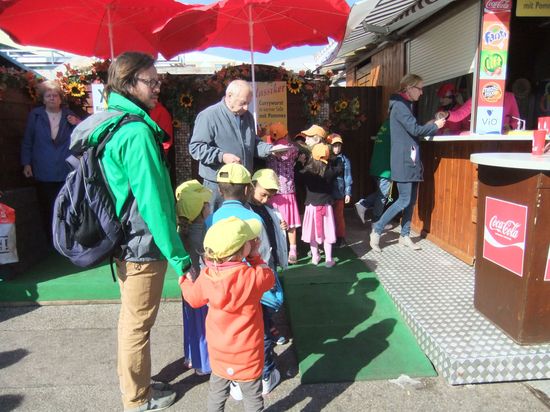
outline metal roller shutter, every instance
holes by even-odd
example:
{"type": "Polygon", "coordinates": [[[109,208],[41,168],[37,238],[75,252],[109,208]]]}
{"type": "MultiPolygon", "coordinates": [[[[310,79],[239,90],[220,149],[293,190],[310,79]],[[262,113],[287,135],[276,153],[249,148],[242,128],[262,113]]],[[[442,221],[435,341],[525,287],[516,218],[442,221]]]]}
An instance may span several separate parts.
{"type": "Polygon", "coordinates": [[[408,72],[420,75],[424,80],[424,84],[428,85],[473,72],[475,67],[477,49],[479,40],[480,10],[479,1],[448,19],[439,25],[415,38],[407,43],[408,72]]]}

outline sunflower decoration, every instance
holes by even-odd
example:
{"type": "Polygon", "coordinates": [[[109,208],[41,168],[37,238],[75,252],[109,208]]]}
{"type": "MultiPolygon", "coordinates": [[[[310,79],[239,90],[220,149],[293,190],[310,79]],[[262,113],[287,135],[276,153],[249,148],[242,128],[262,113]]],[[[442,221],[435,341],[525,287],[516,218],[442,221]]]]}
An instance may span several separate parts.
{"type": "Polygon", "coordinates": [[[334,111],[338,113],[339,113],[346,110],[348,108],[349,104],[348,100],[347,100],[344,98],[337,100],[334,104],[334,111]]]}
{"type": "Polygon", "coordinates": [[[355,130],[359,128],[366,119],[366,117],[360,113],[360,103],[358,97],[354,97],[353,99],[349,100],[345,98],[341,98],[333,103],[331,113],[331,122],[337,127],[342,130],[355,130]]]}
{"type": "Polygon", "coordinates": [[[182,93],[179,97],[179,103],[183,108],[188,109],[192,107],[193,103],[193,97],[188,93],[182,93]]]}
{"type": "Polygon", "coordinates": [[[314,100],[313,100],[308,103],[308,105],[309,111],[311,115],[315,117],[318,116],[320,109],[320,105],[318,101],[314,100]]]}
{"type": "Polygon", "coordinates": [[[287,87],[290,93],[295,94],[296,94],[300,93],[302,89],[303,81],[299,78],[295,76],[291,77],[287,80],[287,87]]]}
{"type": "Polygon", "coordinates": [[[67,86],[67,89],[70,96],[78,98],[85,96],[86,92],[86,87],[81,83],[77,83],[76,81],[72,81],[74,82],[70,82],[67,86]]]}

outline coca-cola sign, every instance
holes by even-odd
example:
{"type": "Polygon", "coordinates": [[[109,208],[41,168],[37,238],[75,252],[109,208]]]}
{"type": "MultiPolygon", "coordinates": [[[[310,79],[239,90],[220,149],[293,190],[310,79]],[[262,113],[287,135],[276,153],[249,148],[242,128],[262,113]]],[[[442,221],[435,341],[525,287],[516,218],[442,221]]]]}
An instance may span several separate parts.
{"type": "Polygon", "coordinates": [[[483,253],[483,257],[502,267],[511,271],[519,276],[523,276],[523,266],[525,247],[527,218],[528,206],[521,205],[495,198],[487,197],[485,203],[485,219],[483,253]]]}
{"type": "Polygon", "coordinates": [[[512,0],[486,0],[485,3],[484,11],[487,12],[493,13],[504,12],[511,12],[512,6],[512,0]]]}
{"type": "Polygon", "coordinates": [[[499,220],[498,216],[492,216],[490,220],[490,228],[495,235],[502,237],[508,240],[514,240],[518,237],[521,224],[510,219],[506,220],[499,220]]]}

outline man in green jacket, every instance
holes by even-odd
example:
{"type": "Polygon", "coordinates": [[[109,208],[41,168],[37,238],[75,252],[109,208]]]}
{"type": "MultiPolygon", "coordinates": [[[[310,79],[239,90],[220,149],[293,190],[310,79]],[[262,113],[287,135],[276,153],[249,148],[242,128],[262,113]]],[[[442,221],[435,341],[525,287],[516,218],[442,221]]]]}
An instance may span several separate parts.
{"type": "Polygon", "coordinates": [[[115,133],[105,147],[101,160],[109,187],[115,199],[117,214],[123,223],[126,237],[120,256],[116,261],[121,297],[121,307],[118,328],[118,363],[117,367],[125,412],[157,410],[166,408],[174,402],[176,394],[168,388],[151,388],[150,332],[157,316],[168,261],[179,275],[186,273],[190,266],[190,259],[181,242],[176,229],[175,201],[166,164],[162,154],[162,141],[164,134],[158,125],[147,114],[155,106],[160,90],[160,81],[151,56],[135,52],[126,52],[117,57],[109,69],[106,91],[108,98],[108,110],[90,117],[80,124],[72,135],[71,147],[76,148],[80,145],[97,145],[103,136],[127,113],[140,117],[144,120],[124,124],[115,133]]]}

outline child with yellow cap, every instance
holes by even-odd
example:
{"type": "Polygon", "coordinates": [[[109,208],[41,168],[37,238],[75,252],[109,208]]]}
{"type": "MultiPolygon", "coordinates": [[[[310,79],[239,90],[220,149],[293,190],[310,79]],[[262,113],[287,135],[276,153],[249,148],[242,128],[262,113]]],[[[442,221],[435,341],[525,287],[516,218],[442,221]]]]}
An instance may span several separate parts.
{"type": "Polygon", "coordinates": [[[288,252],[285,232],[288,228],[288,225],[281,216],[278,211],[270,206],[269,202],[277,193],[280,188],[280,180],[273,169],[260,169],[253,174],[252,179],[254,190],[249,202],[250,208],[262,218],[265,231],[269,242],[260,245],[261,256],[265,256],[264,248],[268,248],[267,253],[269,257],[268,264],[275,274],[276,286],[262,296],[262,308],[264,312],[264,329],[266,346],[265,351],[264,380],[263,384],[264,388],[263,393],[267,394],[277,385],[280,379],[280,373],[275,367],[273,347],[277,344],[285,344],[287,340],[274,325],[273,319],[274,313],[279,311],[282,307],[283,301],[283,290],[278,278],[278,268],[287,269],[288,252]]]}
{"type": "MultiPolygon", "coordinates": [[[[182,183],[176,190],[176,210],[178,218],[178,231],[184,245],[189,252],[194,270],[190,272],[194,282],[200,271],[201,257],[203,250],[202,246],[206,231],[204,225],[205,219],[210,213],[210,207],[209,203],[212,197],[212,191],[202,185],[196,180],[192,180],[182,183]]],[[[210,364],[205,336],[205,321],[208,311],[208,307],[193,308],[183,299],[184,354],[185,363],[188,368],[194,368],[197,375],[205,375],[211,372],[210,364]]]]}
{"type": "Polygon", "coordinates": [[[279,188],[276,194],[272,196],[270,201],[273,207],[277,209],[288,226],[287,232],[289,243],[288,263],[293,264],[297,263],[297,242],[296,229],[301,226],[301,221],[296,198],[296,192],[294,172],[294,166],[299,153],[297,147],[288,140],[288,131],[282,123],[274,123],[270,125],[270,134],[275,143],[290,146],[287,151],[278,156],[270,156],[267,160],[267,167],[274,170],[278,178],[279,188]]]}
{"type": "Polygon", "coordinates": [[[336,242],[335,225],[334,220],[332,190],[333,181],[342,170],[342,166],[331,162],[329,146],[322,143],[313,146],[310,160],[297,163],[297,179],[303,183],[306,189],[305,210],[302,231],[302,240],[310,244],[312,263],[318,266],[320,259],[319,244],[323,244],[325,255],[325,267],[330,268],[336,264],[332,257],[332,245],[336,242]]]}
{"type": "Polygon", "coordinates": [[[238,382],[245,404],[246,410],[263,411],[262,382],[262,372],[264,361],[263,325],[260,297],[274,285],[274,276],[272,271],[262,259],[258,251],[259,243],[258,238],[262,230],[262,224],[256,219],[243,220],[236,217],[228,217],[213,224],[206,234],[204,241],[204,257],[206,266],[194,283],[186,276],[180,277],[180,285],[184,298],[192,307],[199,307],[208,304],[210,309],[206,319],[206,334],[212,370],[207,404],[209,411],[224,409],[232,382],[238,382]]]}
{"type": "Polygon", "coordinates": [[[346,245],[345,237],[346,231],[346,227],[344,217],[344,204],[348,204],[351,199],[353,182],[351,172],[351,163],[347,157],[342,153],[343,143],[343,139],[341,135],[336,133],[332,133],[327,136],[327,141],[331,146],[333,157],[332,161],[342,165],[342,172],[337,175],[333,183],[332,196],[334,200],[333,208],[335,217],[336,247],[341,247],[346,245]]]}
{"type": "MultiPolygon", "coordinates": [[[[223,219],[230,217],[236,217],[245,220],[257,220],[260,224],[261,229],[260,234],[260,254],[264,261],[269,262],[271,258],[270,245],[266,232],[263,228],[263,219],[256,213],[248,207],[248,200],[252,193],[253,189],[251,175],[245,167],[239,164],[234,163],[225,165],[217,172],[217,181],[220,192],[223,198],[223,202],[219,209],[207,218],[206,223],[206,229],[210,228],[214,224],[223,219]]],[[[265,339],[265,347],[268,354],[267,360],[268,360],[267,366],[264,370],[264,374],[262,382],[262,387],[267,391],[273,389],[280,380],[280,376],[274,367],[274,364],[269,356],[269,348],[271,344],[269,339],[265,339]]],[[[232,397],[237,400],[243,399],[240,390],[239,385],[230,385],[232,397]]]]}

